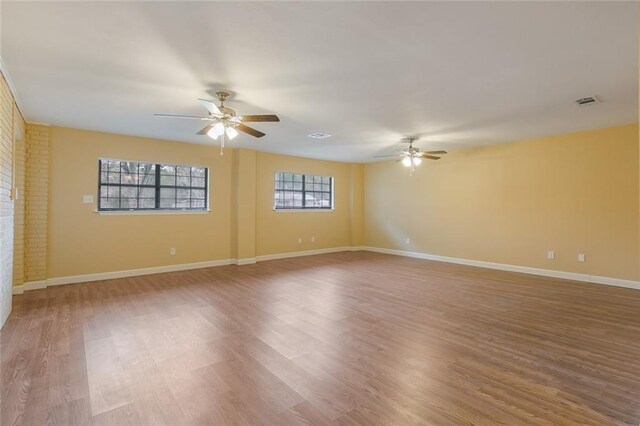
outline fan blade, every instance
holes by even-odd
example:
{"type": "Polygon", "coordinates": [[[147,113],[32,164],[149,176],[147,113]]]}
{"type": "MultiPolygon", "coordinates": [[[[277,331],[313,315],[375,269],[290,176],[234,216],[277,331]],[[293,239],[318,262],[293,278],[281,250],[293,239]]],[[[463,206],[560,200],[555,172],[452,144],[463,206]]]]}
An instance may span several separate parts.
{"type": "Polygon", "coordinates": [[[157,117],[174,118],[182,118],[199,120],[206,121],[215,121],[216,119],[211,117],[207,117],[191,116],[185,115],[165,114],[155,114],[153,115],[157,117]]]}
{"type": "Polygon", "coordinates": [[[246,122],[279,122],[280,120],[278,116],[273,114],[271,115],[246,115],[240,116],[241,121],[246,122]]]}
{"type": "Polygon", "coordinates": [[[423,155],[422,158],[424,158],[432,160],[438,160],[442,158],[440,157],[430,155],[423,155]]]}
{"type": "Polygon", "coordinates": [[[439,154],[437,155],[447,154],[447,151],[441,150],[437,151],[425,151],[426,154],[439,154]]]}
{"type": "Polygon", "coordinates": [[[198,100],[201,104],[211,115],[215,115],[219,116],[223,114],[221,112],[220,110],[215,104],[213,101],[211,101],[203,99],[198,99],[198,100]]]}
{"type": "Polygon", "coordinates": [[[259,138],[265,136],[265,133],[259,131],[250,127],[246,126],[242,124],[236,124],[238,125],[234,125],[235,129],[248,134],[257,138],[259,138]]]}
{"type": "Polygon", "coordinates": [[[214,126],[214,124],[210,124],[206,126],[198,132],[195,134],[200,135],[206,135],[214,126]]]}

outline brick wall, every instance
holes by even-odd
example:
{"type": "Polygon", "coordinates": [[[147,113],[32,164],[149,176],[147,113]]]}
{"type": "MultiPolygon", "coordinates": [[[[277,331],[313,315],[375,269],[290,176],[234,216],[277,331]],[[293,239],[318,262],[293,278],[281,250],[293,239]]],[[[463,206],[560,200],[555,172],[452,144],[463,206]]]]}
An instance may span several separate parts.
{"type": "Polygon", "coordinates": [[[24,231],[25,221],[25,163],[26,155],[25,132],[26,132],[25,123],[21,116],[18,116],[14,124],[14,188],[16,188],[18,196],[14,201],[14,243],[13,266],[13,285],[15,286],[23,284],[25,280],[24,257],[25,235],[24,231]]]}
{"type": "Polygon", "coordinates": [[[13,254],[13,223],[14,205],[11,195],[13,182],[14,162],[13,152],[14,140],[14,120],[19,117],[12,94],[4,77],[0,75],[0,327],[4,324],[11,310],[12,292],[13,254]]]}
{"type": "Polygon", "coordinates": [[[24,282],[31,282],[45,280],[47,276],[47,264],[48,188],[49,128],[46,126],[27,124],[26,129],[25,183],[24,230],[24,282]]]}

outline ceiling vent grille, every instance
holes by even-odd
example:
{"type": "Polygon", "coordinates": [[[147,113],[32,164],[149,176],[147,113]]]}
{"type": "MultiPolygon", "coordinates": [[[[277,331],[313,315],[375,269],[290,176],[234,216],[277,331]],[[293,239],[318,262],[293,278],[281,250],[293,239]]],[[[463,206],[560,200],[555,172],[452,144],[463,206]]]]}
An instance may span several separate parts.
{"type": "Polygon", "coordinates": [[[331,137],[331,135],[325,133],[319,132],[315,132],[310,134],[309,133],[308,137],[316,139],[325,139],[331,137]]]}
{"type": "Polygon", "coordinates": [[[591,97],[586,97],[578,99],[574,102],[580,107],[585,106],[597,104],[601,102],[601,100],[596,96],[589,96],[591,97]]]}

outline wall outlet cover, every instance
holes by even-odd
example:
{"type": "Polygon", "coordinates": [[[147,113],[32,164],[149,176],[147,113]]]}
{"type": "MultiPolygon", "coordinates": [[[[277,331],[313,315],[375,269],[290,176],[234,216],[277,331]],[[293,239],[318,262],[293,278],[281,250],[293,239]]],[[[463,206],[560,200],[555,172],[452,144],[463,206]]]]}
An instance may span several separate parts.
{"type": "Polygon", "coordinates": [[[554,260],[555,258],[555,252],[550,250],[550,251],[547,252],[547,258],[550,260],[554,260]]]}
{"type": "Polygon", "coordinates": [[[93,203],[93,195],[83,195],[82,201],[84,202],[82,203],[88,204],[93,203]]]}
{"type": "Polygon", "coordinates": [[[578,262],[585,262],[585,254],[578,254],[578,262]]]}

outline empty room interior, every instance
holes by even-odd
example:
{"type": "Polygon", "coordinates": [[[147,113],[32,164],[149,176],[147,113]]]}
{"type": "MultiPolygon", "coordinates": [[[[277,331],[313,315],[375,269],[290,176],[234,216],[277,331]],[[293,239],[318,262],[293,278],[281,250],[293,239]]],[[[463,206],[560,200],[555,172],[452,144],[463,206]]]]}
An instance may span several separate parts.
{"type": "Polygon", "coordinates": [[[66,2],[0,1],[0,425],[640,425],[640,173],[638,3],[634,1],[400,2],[182,2],[178,1],[66,2]]]}

